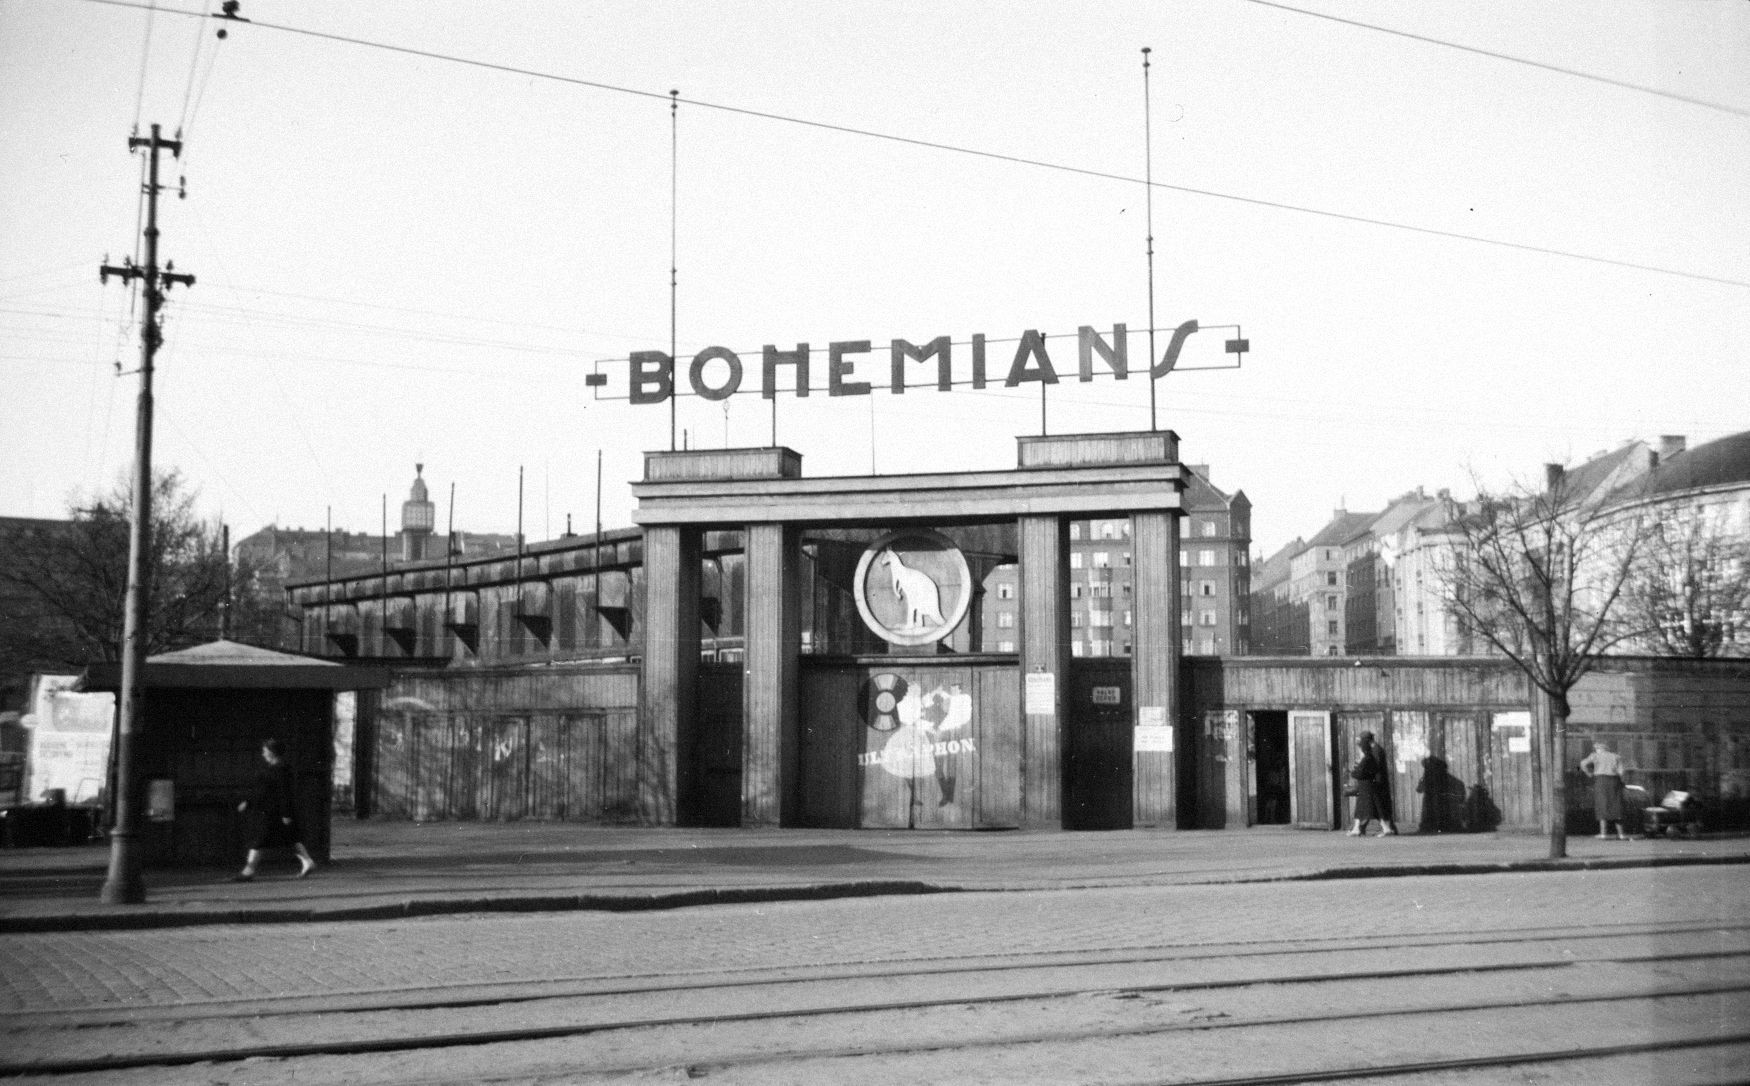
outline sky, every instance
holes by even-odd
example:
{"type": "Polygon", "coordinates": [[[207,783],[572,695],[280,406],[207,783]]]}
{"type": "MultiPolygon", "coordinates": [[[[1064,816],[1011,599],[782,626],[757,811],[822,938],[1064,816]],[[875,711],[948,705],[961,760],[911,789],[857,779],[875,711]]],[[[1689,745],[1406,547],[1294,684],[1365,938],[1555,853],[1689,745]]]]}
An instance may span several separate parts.
{"type": "Polygon", "coordinates": [[[97,267],[137,253],[144,157],[127,147],[132,131],[182,132],[182,156],[161,161],[160,256],[197,283],[171,288],[156,367],[154,465],[178,468],[237,539],[266,525],[378,532],[423,464],[441,529],[513,532],[538,540],[592,528],[598,495],[606,527],[628,526],[645,451],[784,444],[812,477],[1011,468],[1017,436],[1169,428],[1219,487],[1251,499],[1255,551],[1314,534],[1335,509],[1375,510],[1406,491],[1506,486],[1633,440],[1683,434],[1692,446],[1750,427],[1750,3],[1701,0],[1572,3],[1193,0],[1129,3],[527,3],[243,1],[244,24],[204,17],[219,5],[0,0],[0,516],[52,517],[125,478],[133,457],[141,301],[97,267]],[[853,378],[885,384],[886,343],[952,337],[962,368],[972,335],[988,336],[992,386],[827,396],[827,344],[869,339],[853,378]],[[585,383],[598,371],[623,384],[631,352],[671,349],[686,367],[700,349],[726,346],[747,365],[744,393],[720,402],[636,405],[585,383]],[[1157,352],[1182,321],[1202,324],[1151,398],[1146,375],[1077,380],[1076,329],[1129,327],[1132,370],[1148,363],[1150,225],[1157,352]],[[812,395],[758,396],[760,350],[812,344],[812,395]],[[1039,330],[1062,383],[1003,388],[1018,336],[1039,330]],[[1223,345],[1242,333],[1251,348],[1236,364],[1223,345]]]}

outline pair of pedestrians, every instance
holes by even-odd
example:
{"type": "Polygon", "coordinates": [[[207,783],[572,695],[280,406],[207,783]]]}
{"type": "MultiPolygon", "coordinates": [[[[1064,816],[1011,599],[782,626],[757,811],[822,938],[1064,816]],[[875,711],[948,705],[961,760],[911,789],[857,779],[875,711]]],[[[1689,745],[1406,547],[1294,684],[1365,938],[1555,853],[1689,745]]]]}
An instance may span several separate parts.
{"type": "Polygon", "coordinates": [[[1353,826],[1348,832],[1348,836],[1364,836],[1368,824],[1376,820],[1380,823],[1379,837],[1399,834],[1392,816],[1389,782],[1384,754],[1371,731],[1363,731],[1358,738],[1358,752],[1360,756],[1349,772],[1353,781],[1352,792],[1354,799],[1353,826]]]}

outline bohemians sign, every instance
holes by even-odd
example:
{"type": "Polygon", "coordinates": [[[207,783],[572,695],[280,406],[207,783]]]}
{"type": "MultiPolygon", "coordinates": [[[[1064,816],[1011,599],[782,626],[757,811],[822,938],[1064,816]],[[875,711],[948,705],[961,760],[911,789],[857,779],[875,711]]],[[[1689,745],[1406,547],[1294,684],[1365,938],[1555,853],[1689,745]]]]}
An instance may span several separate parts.
{"type": "MultiPolygon", "coordinates": [[[[803,341],[789,350],[766,344],[755,361],[723,346],[709,346],[681,362],[661,351],[635,351],[628,360],[627,399],[633,404],[655,404],[673,399],[680,383],[695,396],[714,401],[729,399],[756,378],[761,397],[775,400],[782,386],[802,398],[819,388],[817,375],[823,369],[828,397],[869,395],[878,386],[897,394],[927,384],[945,392],[957,386],[983,388],[993,383],[1012,388],[1028,383],[1059,384],[1061,367],[1069,363],[1065,347],[1054,360],[1045,334],[1029,328],[1016,340],[989,341],[981,333],[959,342],[944,334],[922,343],[896,338],[879,347],[871,340],[833,341],[822,352],[803,341]]],[[[1114,324],[1109,336],[1092,326],[1080,325],[1075,340],[1075,371],[1081,383],[1091,382],[1101,367],[1120,380],[1129,377],[1129,332],[1125,324],[1114,324]]],[[[1150,378],[1160,378],[1175,368],[1186,339],[1200,329],[1193,319],[1175,328],[1161,357],[1147,368],[1150,378]]],[[[607,373],[598,372],[586,377],[586,385],[600,390],[610,385],[607,373]]],[[[1227,353],[1242,355],[1248,348],[1247,340],[1235,338],[1226,342],[1227,353]]]]}

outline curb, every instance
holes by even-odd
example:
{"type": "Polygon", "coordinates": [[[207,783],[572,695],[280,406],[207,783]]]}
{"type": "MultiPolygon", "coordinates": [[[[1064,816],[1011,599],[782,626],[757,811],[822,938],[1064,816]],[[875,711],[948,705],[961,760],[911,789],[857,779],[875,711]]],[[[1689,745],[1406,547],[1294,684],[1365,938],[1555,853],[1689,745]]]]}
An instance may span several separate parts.
{"type": "MultiPolygon", "coordinates": [[[[710,888],[641,894],[560,893],[493,896],[407,898],[370,905],[308,908],[232,906],[184,911],[157,910],[0,917],[0,934],[146,930],[219,925],[313,923],[390,920],[471,913],[514,913],[574,911],[639,912],[717,905],[777,903],[889,896],[909,896],[955,893],[1014,893],[1082,888],[1073,885],[1019,881],[995,885],[951,885],[899,880],[809,884],[733,889],[710,888]]],[[[1358,865],[1268,874],[1237,874],[1192,885],[1208,885],[1435,876],[1594,871],[1663,867],[1750,865],[1750,855],[1586,859],[1554,859],[1462,864],[1358,865]]]]}

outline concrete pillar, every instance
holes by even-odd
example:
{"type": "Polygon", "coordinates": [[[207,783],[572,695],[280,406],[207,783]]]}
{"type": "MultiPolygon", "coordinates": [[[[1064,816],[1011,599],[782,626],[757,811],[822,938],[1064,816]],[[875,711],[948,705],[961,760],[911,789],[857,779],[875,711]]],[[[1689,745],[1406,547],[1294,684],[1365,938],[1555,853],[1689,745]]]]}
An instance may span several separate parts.
{"type": "Polygon", "coordinates": [[[1180,665],[1182,652],[1180,544],[1177,512],[1160,511],[1132,514],[1132,543],[1135,589],[1135,618],[1133,686],[1138,725],[1165,724],[1170,728],[1172,751],[1140,750],[1133,752],[1133,822],[1139,827],[1177,828],[1178,767],[1182,758],[1191,756],[1187,746],[1190,736],[1181,718],[1180,665]]]}
{"type": "Polygon", "coordinates": [[[743,764],[741,821],[743,826],[779,826],[793,812],[797,794],[800,621],[800,529],[790,524],[754,524],[745,529],[746,595],[743,764]]]}
{"type": "Polygon", "coordinates": [[[644,559],[646,576],[645,629],[638,753],[639,816],[648,824],[670,825],[686,817],[684,802],[690,783],[700,649],[699,596],[702,548],[700,530],[684,526],[651,526],[644,531],[644,559]]]}
{"type": "Polygon", "coordinates": [[[1068,590],[1069,566],[1068,520],[1056,515],[1024,516],[1019,519],[1020,649],[1023,718],[1021,819],[1023,827],[1061,827],[1064,747],[1063,724],[1070,641],[1068,590]]]}

